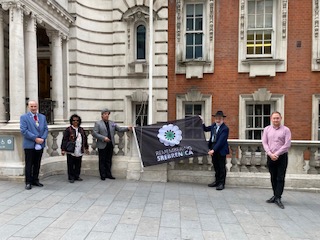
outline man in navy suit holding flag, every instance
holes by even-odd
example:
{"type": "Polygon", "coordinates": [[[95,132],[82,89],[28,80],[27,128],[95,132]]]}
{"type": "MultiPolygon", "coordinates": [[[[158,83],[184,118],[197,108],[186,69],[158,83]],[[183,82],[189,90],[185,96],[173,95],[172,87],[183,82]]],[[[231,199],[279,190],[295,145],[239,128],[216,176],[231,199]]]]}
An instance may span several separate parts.
{"type": "Polygon", "coordinates": [[[211,126],[206,126],[203,123],[203,130],[206,132],[211,132],[211,133],[208,145],[209,149],[208,155],[212,156],[212,160],[215,171],[215,181],[207,186],[212,187],[216,187],[216,190],[223,190],[225,186],[226,174],[226,155],[229,154],[228,138],[229,132],[229,128],[224,124],[224,120],[225,116],[222,111],[216,111],[218,112],[214,115],[215,121],[211,126]]]}
{"type": "Polygon", "coordinates": [[[25,189],[30,190],[33,184],[35,186],[41,187],[44,185],[39,182],[39,174],[41,159],[45,145],[45,141],[48,135],[48,129],[47,125],[46,118],[43,114],[38,113],[38,105],[36,101],[28,101],[28,107],[29,111],[25,114],[20,117],[20,130],[23,136],[23,145],[25,156],[25,182],[26,184],[25,189]]]}

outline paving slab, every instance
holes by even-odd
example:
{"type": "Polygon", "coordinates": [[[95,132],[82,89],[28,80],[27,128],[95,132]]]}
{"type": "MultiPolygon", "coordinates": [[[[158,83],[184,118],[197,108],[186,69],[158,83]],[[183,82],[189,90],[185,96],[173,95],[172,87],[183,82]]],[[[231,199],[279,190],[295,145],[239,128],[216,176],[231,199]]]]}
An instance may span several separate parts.
{"type": "Polygon", "coordinates": [[[105,240],[233,240],[320,240],[320,193],[285,190],[283,196],[283,202],[286,209],[281,209],[274,204],[269,204],[264,201],[272,195],[271,189],[247,188],[243,187],[231,188],[227,186],[223,191],[217,191],[204,185],[198,184],[167,182],[168,183],[133,181],[121,179],[101,181],[98,177],[90,176],[82,176],[83,182],[68,183],[66,175],[55,175],[41,180],[45,187],[35,187],[28,191],[24,189],[24,183],[0,180],[0,239],[21,240],[31,239],[42,240],[68,239],[105,240]]]}

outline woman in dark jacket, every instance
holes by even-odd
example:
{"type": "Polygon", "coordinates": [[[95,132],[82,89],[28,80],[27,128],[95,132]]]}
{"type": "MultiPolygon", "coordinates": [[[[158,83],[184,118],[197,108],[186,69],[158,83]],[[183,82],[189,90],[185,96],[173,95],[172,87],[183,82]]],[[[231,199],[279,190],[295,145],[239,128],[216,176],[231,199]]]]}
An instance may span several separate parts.
{"type": "Polygon", "coordinates": [[[61,152],[63,156],[67,153],[67,158],[68,178],[70,183],[74,183],[74,181],[83,181],[80,177],[80,173],[81,167],[82,157],[84,153],[88,154],[88,146],[87,137],[82,127],[80,127],[81,123],[81,119],[79,115],[73,114],[70,118],[70,126],[66,128],[63,134],[63,137],[61,145],[61,152]],[[67,152],[67,144],[69,141],[75,142],[75,148],[74,152],[67,152]]]}

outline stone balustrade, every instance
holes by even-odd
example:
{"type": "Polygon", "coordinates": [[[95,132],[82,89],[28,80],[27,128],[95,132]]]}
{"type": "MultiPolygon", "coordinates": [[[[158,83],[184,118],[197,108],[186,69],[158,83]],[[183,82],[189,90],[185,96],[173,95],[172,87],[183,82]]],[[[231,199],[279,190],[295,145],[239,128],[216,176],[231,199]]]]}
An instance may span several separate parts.
{"type": "MultiPolygon", "coordinates": [[[[263,148],[261,140],[247,140],[229,139],[230,152],[227,167],[230,172],[257,173],[263,173],[268,172],[267,165],[267,156],[263,148]]],[[[318,153],[318,149],[320,146],[320,141],[303,141],[293,140],[289,153],[289,160],[287,173],[306,174],[320,174],[320,158],[318,153]],[[305,159],[306,154],[310,159],[305,159]]],[[[208,171],[212,170],[212,158],[209,156],[204,156],[202,157],[196,157],[183,160],[176,162],[170,163],[171,170],[189,170],[208,171]]]]}
{"type": "MultiPolygon", "coordinates": [[[[136,143],[131,132],[117,133],[115,137],[116,141],[115,145],[112,170],[115,177],[135,180],[156,181],[168,181],[202,183],[208,183],[212,181],[214,177],[212,161],[211,156],[205,156],[186,159],[179,161],[147,167],[143,168],[139,156],[136,143]]],[[[227,158],[227,185],[239,186],[270,187],[270,178],[267,167],[267,157],[259,140],[247,140],[229,139],[230,153],[227,158]]],[[[286,185],[290,188],[316,189],[320,189],[320,158],[318,152],[320,141],[298,141],[294,140],[290,149],[286,181],[286,185]]],[[[60,148],[63,132],[68,125],[50,125],[46,148],[43,155],[41,170],[41,176],[44,177],[56,174],[66,174],[66,156],[62,156],[60,148]]],[[[22,147],[22,137],[18,126],[1,129],[2,134],[14,136],[14,151],[0,151],[0,177],[5,178],[24,178],[24,153],[22,147]]],[[[82,163],[81,174],[99,176],[98,163],[98,151],[96,145],[96,140],[92,135],[93,124],[81,124],[88,136],[89,150],[89,155],[84,155],[82,163]]]]}

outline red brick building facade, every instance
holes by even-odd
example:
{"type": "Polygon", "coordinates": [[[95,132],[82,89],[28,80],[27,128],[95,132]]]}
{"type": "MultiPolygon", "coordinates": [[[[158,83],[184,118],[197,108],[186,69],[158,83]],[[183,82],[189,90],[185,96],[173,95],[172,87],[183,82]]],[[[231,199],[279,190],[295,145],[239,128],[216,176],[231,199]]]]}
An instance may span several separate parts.
{"type": "Polygon", "coordinates": [[[269,113],[276,110],[283,113],[284,122],[292,131],[292,138],[296,140],[317,140],[319,125],[320,72],[319,1],[313,0],[302,1],[280,0],[169,0],[168,98],[168,119],[171,120],[189,115],[202,113],[205,117],[206,125],[212,121],[211,115],[218,110],[223,110],[227,116],[226,123],[230,129],[229,138],[252,139],[259,139],[261,131],[268,122],[269,113]]]}

